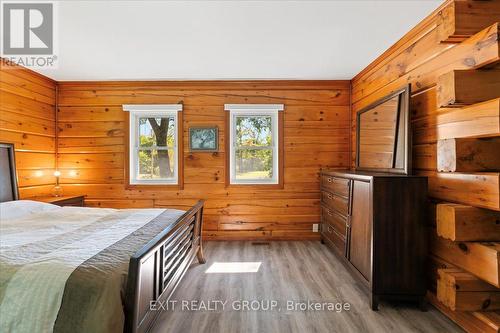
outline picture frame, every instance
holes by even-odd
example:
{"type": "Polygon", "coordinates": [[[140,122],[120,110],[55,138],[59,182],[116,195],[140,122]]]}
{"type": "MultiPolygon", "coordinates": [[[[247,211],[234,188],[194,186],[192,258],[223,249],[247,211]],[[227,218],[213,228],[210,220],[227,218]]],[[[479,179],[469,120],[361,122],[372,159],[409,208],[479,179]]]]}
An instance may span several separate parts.
{"type": "Polygon", "coordinates": [[[195,152],[218,152],[218,126],[206,126],[204,127],[189,127],[189,141],[190,151],[195,152]]]}

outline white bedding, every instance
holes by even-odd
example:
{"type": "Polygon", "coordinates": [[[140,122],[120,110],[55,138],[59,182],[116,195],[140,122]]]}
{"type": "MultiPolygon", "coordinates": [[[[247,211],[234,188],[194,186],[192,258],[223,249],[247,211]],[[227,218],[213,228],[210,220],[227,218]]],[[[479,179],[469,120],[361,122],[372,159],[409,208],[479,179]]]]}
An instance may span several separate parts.
{"type": "Polygon", "coordinates": [[[60,208],[60,207],[52,204],[34,201],[28,200],[18,200],[16,201],[12,201],[4,202],[0,203],[0,220],[14,219],[21,218],[28,215],[45,211],[49,211],[60,208]]]}
{"type": "MultiPolygon", "coordinates": [[[[1,203],[0,231],[0,331],[52,332],[60,308],[66,281],[74,270],[88,259],[142,227],[165,211],[165,209],[133,209],[123,210],[98,208],[64,207],[26,201],[1,203]]],[[[183,212],[172,210],[172,222],[183,212]]]]}

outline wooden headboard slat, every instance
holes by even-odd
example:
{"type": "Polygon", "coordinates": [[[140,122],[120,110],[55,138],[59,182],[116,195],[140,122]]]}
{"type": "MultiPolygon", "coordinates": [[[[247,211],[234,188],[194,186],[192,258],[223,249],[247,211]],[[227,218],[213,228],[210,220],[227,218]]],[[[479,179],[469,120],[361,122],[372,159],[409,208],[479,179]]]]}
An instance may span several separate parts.
{"type": "Polygon", "coordinates": [[[3,202],[17,200],[19,199],[19,195],[17,183],[17,179],[15,159],[15,154],[14,145],[9,143],[0,143],[0,202],[3,202]]]}

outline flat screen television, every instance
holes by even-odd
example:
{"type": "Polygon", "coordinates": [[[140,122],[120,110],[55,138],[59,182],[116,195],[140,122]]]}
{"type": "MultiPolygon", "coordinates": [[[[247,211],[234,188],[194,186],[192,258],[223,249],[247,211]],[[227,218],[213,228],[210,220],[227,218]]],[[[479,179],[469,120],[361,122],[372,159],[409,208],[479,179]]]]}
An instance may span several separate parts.
{"type": "Polygon", "coordinates": [[[411,88],[408,85],[375,102],[357,113],[357,129],[356,170],[405,174],[411,174],[411,145],[410,112],[409,108],[411,88]]]}

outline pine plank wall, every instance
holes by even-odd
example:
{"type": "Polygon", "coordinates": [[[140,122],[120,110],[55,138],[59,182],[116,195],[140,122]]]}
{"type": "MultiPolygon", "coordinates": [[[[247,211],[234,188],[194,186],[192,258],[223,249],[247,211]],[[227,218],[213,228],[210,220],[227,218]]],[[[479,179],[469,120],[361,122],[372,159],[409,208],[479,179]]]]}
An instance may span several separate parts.
{"type": "Polygon", "coordinates": [[[55,137],[56,129],[55,113],[56,95],[56,82],[29,70],[19,67],[12,66],[2,61],[0,68],[0,142],[10,142],[15,144],[19,186],[21,195],[25,197],[49,194],[54,183],[53,173],[55,164],[56,141],[55,137]]]}
{"type": "Polygon", "coordinates": [[[321,167],[345,167],[349,165],[350,81],[289,82],[285,81],[257,82],[192,82],[60,83],[58,99],[58,162],[65,194],[87,194],[86,205],[101,207],[172,207],[186,208],[200,198],[205,199],[204,235],[208,238],[229,239],[268,238],[275,239],[318,239],[318,233],[312,233],[312,223],[319,223],[320,205],[318,172],[321,167]],[[284,120],[284,189],[265,189],[252,186],[225,187],[225,103],[285,103],[284,120]],[[184,189],[126,189],[124,177],[125,150],[128,113],[122,110],[122,104],[153,104],[183,103],[184,159],[184,189]],[[219,129],[219,153],[189,152],[188,127],[215,124],[219,129]]]}

